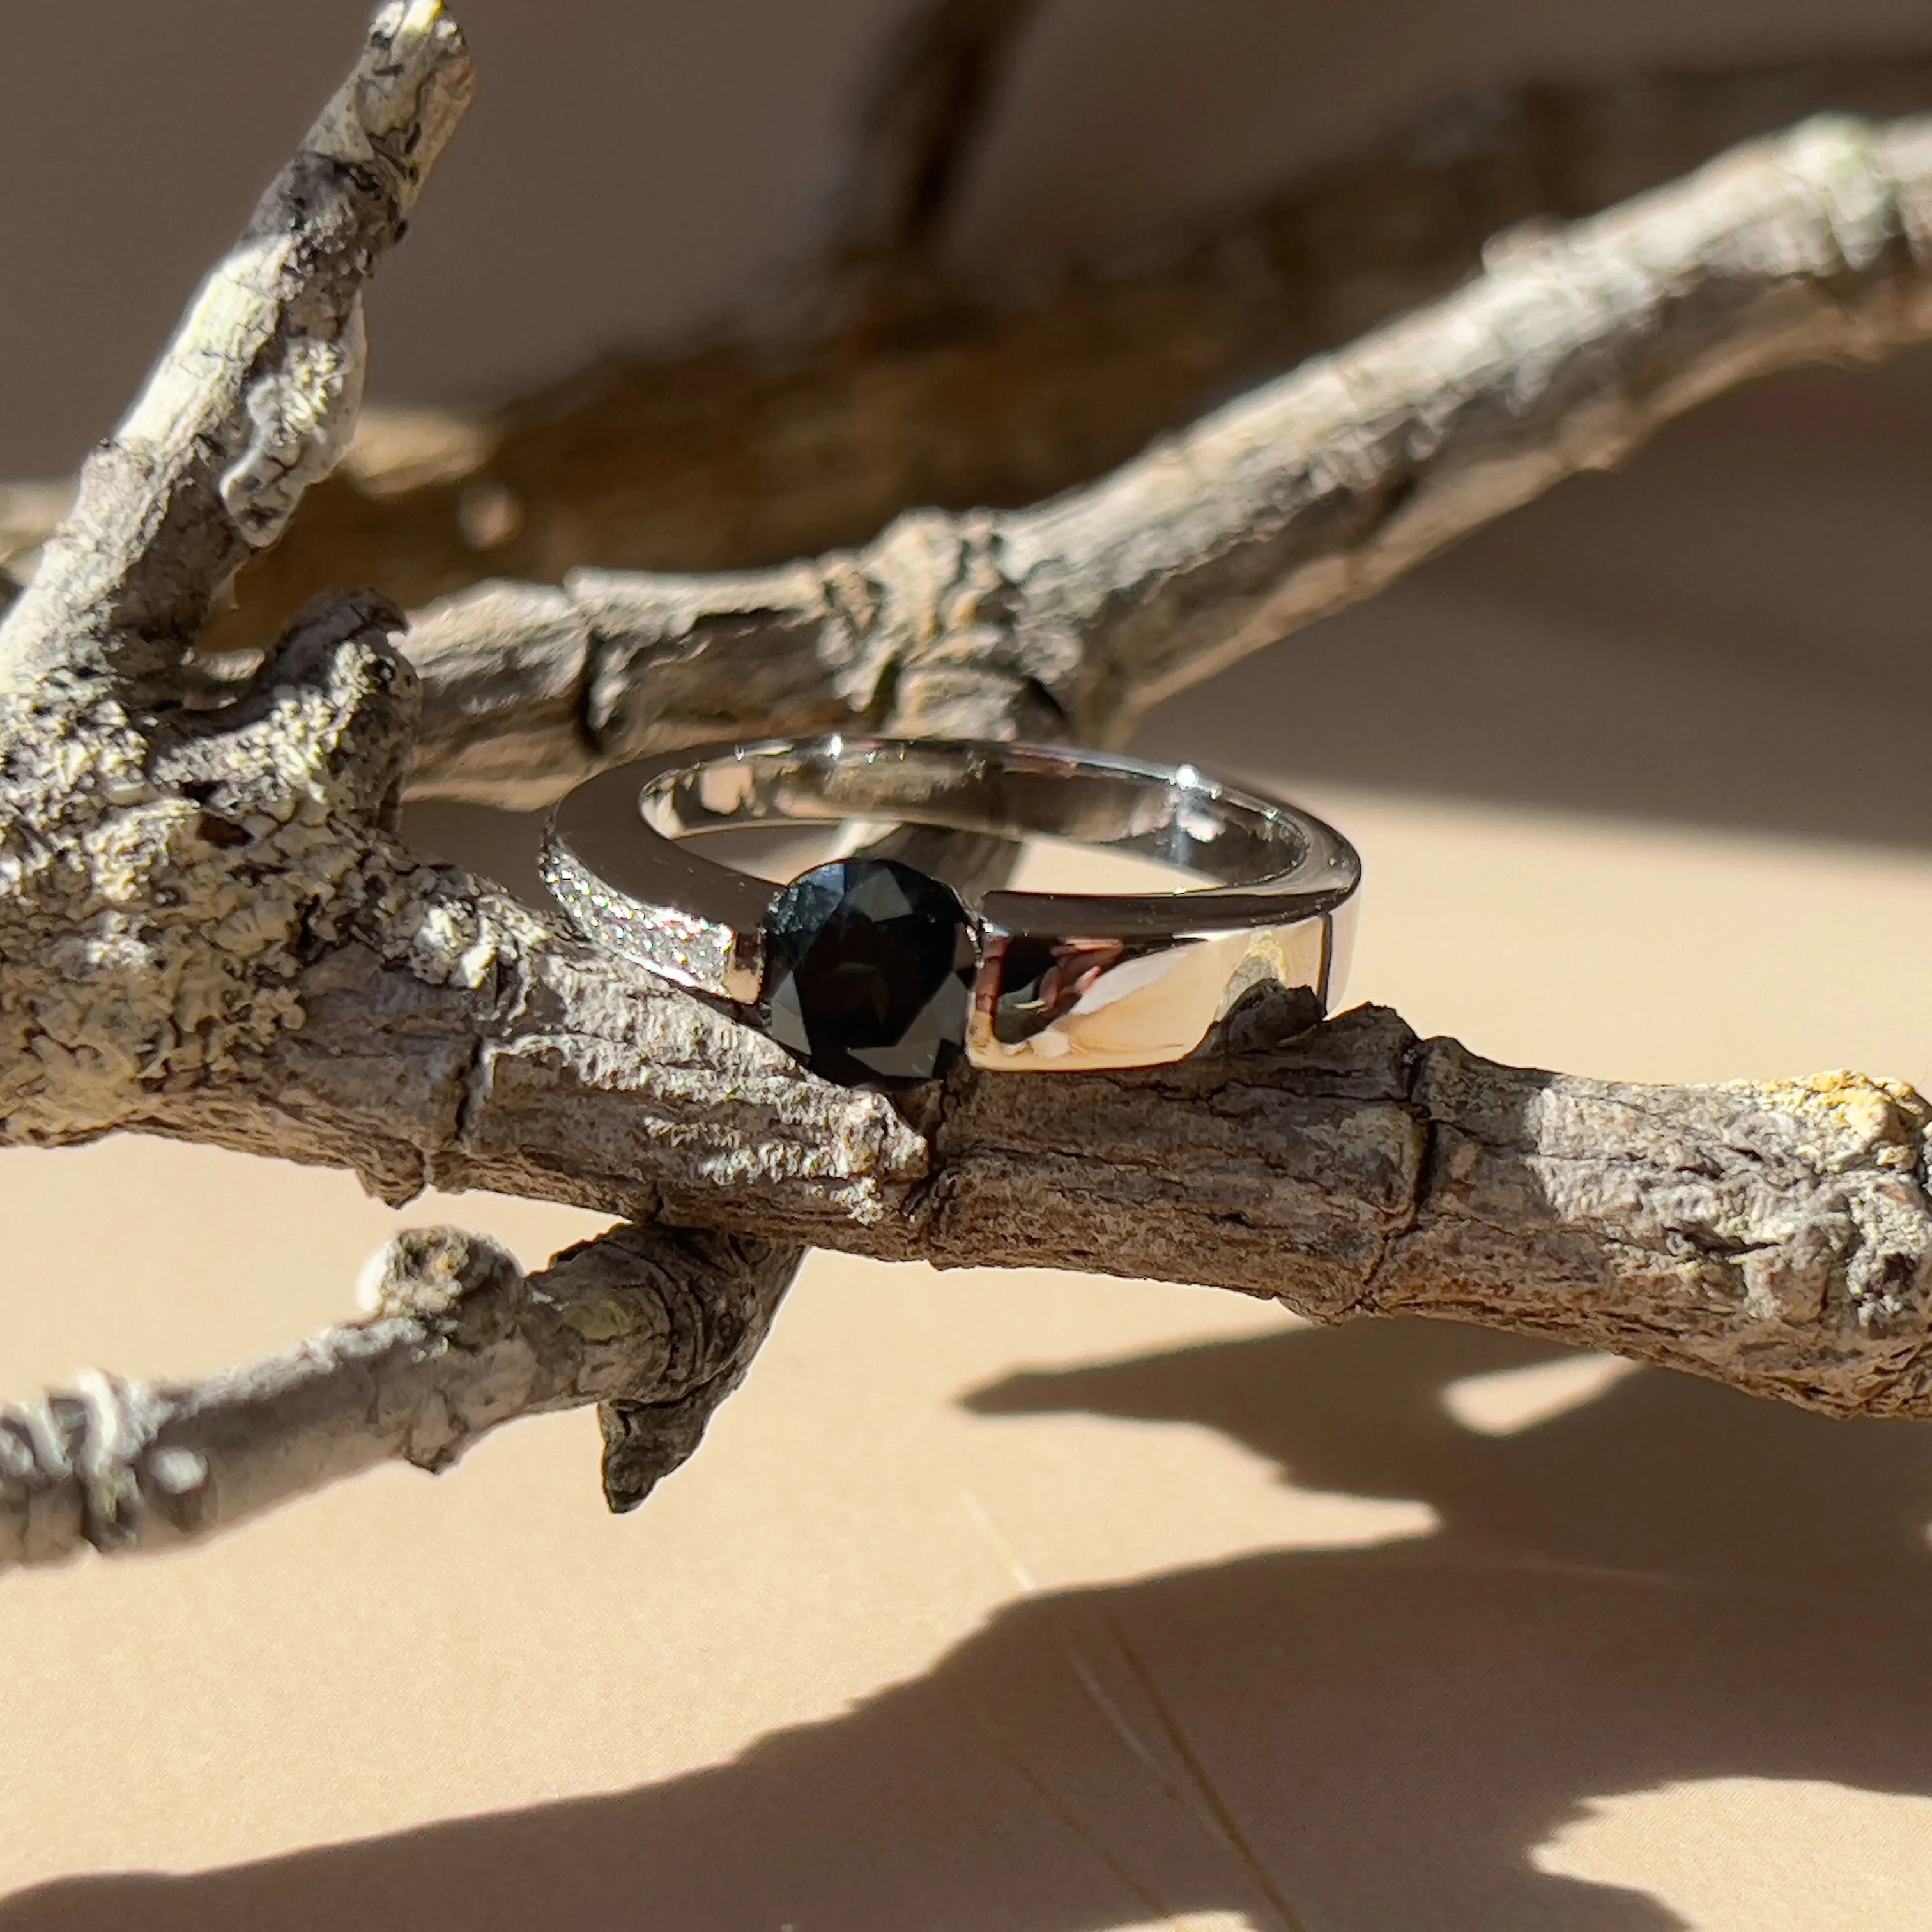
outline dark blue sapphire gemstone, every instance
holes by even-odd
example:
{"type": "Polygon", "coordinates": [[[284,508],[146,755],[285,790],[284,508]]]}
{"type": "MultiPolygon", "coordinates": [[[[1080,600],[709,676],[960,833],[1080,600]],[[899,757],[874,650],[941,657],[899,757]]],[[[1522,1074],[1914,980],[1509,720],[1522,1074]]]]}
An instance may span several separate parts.
{"type": "Polygon", "coordinates": [[[812,868],[776,894],[765,919],[766,958],[760,1006],[767,1031],[816,1072],[841,1084],[890,1086],[942,1077],[962,1051],[975,961],[970,920],[958,898],[940,882],[892,860],[851,859],[812,868]]]}

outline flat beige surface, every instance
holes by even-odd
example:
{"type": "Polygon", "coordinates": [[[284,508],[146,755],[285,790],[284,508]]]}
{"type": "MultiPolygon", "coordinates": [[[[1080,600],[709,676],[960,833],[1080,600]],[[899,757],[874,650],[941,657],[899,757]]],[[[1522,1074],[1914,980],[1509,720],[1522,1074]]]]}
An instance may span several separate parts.
{"type": "MultiPolygon", "coordinates": [[[[937,1276],[820,1259],[700,1457],[633,1518],[602,1514],[588,1415],[518,1426],[440,1480],[388,1470],[189,1556],[0,1580],[0,1931],[646,1928],[675,1932],[1076,1932],[1169,1924],[1210,1932],[1912,1932],[1932,1921],[1932,1431],[1823,1423],[1675,1378],[1448,1327],[1300,1329],[1268,1307],[1196,1290],[1043,1275],[937,1276]]],[[[1786,382],[1708,412],[1618,477],[1577,483],[1378,604],[1304,638],[1151,722],[1148,746],[1278,781],[1355,833],[1371,872],[1354,988],[1497,1055],[1632,1077],[1722,1078],[1854,1065],[1932,1084],[1932,368],[1786,382]]],[[[590,66],[640,75],[574,120],[530,98],[535,9],[471,9],[501,109],[464,136],[377,329],[418,388],[567,360],[583,328],[665,327],[781,255],[823,153],[824,110],[774,118],[790,74],[829,98],[881,10],[851,0],[788,40],[739,5],[650,9],[654,62],[597,38],[624,10],[568,6],[590,66]],[[572,205],[558,186],[596,142],[634,143],[636,248],[590,260],[617,201],[572,205]],[[494,260],[480,243],[500,222],[526,252],[494,260]]],[[[1462,66],[1731,45],[1748,14],[1771,42],[1798,44],[1819,8],[1445,6],[1393,64],[1394,10],[1353,9],[1359,35],[1288,36],[1264,0],[1216,0],[1216,32],[1177,47],[1156,7],[1078,4],[1038,46],[974,214],[976,240],[1116,232],[1138,194],[1189,206],[1276,166],[1303,134],[1283,100],[1370,119],[1368,72],[1417,91],[1453,52],[1462,66]]],[[[178,1373],[279,1346],[346,1312],[361,1262],[398,1222],[460,1216],[537,1259],[592,1224],[564,1211],[472,1198],[389,1215],[343,1179],[154,1143],[0,1158],[0,1395],[98,1363],[127,1374],[178,1373]]],[[[208,127],[236,206],[205,193],[180,142],[142,148],[188,27],[99,52],[154,9],[38,9],[0,63],[0,147],[39,172],[10,216],[11,283],[68,292],[0,308],[0,367],[45,370],[0,424],[0,442],[50,465],[93,432],[320,85],[352,5],[278,10],[289,65],[208,127]],[[133,249],[154,230],[149,314],[103,310],[82,234],[133,249]],[[125,97],[80,148],[60,138],[61,76],[117,70],[125,97]],[[129,154],[164,172],[169,234],[118,186],[129,154]]],[[[451,812],[422,815],[424,836],[519,877],[526,832],[451,812]]],[[[246,47],[240,0],[203,0],[196,46],[246,47]]]]}

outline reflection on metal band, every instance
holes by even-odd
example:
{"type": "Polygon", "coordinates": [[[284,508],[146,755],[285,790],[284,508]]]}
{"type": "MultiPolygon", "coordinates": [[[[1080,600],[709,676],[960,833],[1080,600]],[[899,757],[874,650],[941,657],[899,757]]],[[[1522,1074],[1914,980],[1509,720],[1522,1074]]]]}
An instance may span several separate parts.
{"type": "Polygon", "coordinates": [[[1056,939],[982,933],[982,956],[975,998],[989,1002],[991,1036],[1004,1046],[1016,1046],[1040,1033],[1071,1011],[1100,980],[1133,956],[1167,950],[1158,941],[1133,950],[1120,940],[1071,938],[1056,939]]]}
{"type": "Polygon", "coordinates": [[[1007,1071],[1074,1071],[1166,1064],[1192,1054],[1234,1006],[1264,982],[1312,992],[1325,1010],[1333,998],[1331,922],[1326,915],[1288,925],[1186,938],[1136,947],[1108,941],[1040,941],[985,932],[966,1050],[974,1064],[1007,1071]]]}

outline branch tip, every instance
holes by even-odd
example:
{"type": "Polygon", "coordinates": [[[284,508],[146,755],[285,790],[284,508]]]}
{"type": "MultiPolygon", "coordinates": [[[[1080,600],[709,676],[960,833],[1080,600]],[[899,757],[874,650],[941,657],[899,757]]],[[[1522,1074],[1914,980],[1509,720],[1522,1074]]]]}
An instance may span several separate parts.
{"type": "Polygon", "coordinates": [[[512,1293],[524,1282],[524,1272],[513,1256],[492,1237],[450,1226],[408,1230],[392,1238],[367,1264],[357,1284],[356,1304],[370,1319],[397,1318],[446,1320],[455,1316],[465,1304],[487,1293],[512,1293]]]}
{"type": "Polygon", "coordinates": [[[0,688],[44,699],[52,681],[92,699],[105,686],[139,700],[165,696],[218,598],[244,562],[278,541],[307,489],[331,472],[349,445],[360,406],[366,361],[362,292],[377,262],[399,238],[428,175],[470,100],[473,72],[460,31],[436,0],[402,0],[378,13],[358,64],[262,199],[242,237],[209,276],[121,427],[86,464],[72,512],[46,546],[32,585],[0,620],[0,688]]]}

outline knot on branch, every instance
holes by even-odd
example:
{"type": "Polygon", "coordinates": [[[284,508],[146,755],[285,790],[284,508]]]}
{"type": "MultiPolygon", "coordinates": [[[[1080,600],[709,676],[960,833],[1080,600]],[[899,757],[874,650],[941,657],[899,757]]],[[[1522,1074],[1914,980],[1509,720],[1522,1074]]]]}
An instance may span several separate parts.
{"type": "Polygon", "coordinates": [[[452,1336],[482,1338],[487,1330],[500,1325],[507,1304],[515,1300],[525,1282],[524,1273],[514,1256],[491,1237],[448,1226],[405,1231],[372,1256],[358,1286],[358,1305],[372,1318],[415,1318],[441,1327],[452,1336]]]}
{"type": "Polygon", "coordinates": [[[1087,656],[1076,634],[1037,625],[1022,585],[1010,574],[1001,538],[1001,518],[988,511],[956,515],[925,510],[900,516],[864,551],[828,556],[821,568],[844,656],[833,676],[839,694],[872,725],[900,735],[1059,738],[1088,706],[1087,656]]]}
{"type": "MultiPolygon", "coordinates": [[[[421,708],[421,687],[412,668],[390,640],[405,628],[406,620],[380,592],[366,590],[320,596],[303,610],[254,680],[250,700],[219,720],[226,728],[201,743],[202,754],[213,754],[213,769],[240,778],[256,756],[267,759],[286,794],[304,793],[343,818],[386,828],[393,824],[421,708]]],[[[184,756],[193,740],[182,740],[184,756]]]]}
{"type": "MultiPolygon", "coordinates": [[[[521,1410],[600,1401],[605,1497],[614,1512],[632,1510],[698,1448],[712,1413],[742,1381],[798,1263],[796,1252],[716,1234],[624,1223],[599,1238],[560,1252],[540,1275],[526,1279],[512,1258],[490,1238],[446,1227],[411,1231],[398,1236],[374,1258],[364,1277],[361,1300],[371,1316],[422,1322],[450,1348],[505,1355],[506,1342],[526,1348],[533,1366],[518,1400],[521,1410]]],[[[453,1462],[473,1433],[505,1418],[472,1405],[460,1430],[452,1420],[435,1444],[412,1448],[409,1459],[432,1469],[453,1462]]]]}
{"type": "Polygon", "coordinates": [[[766,1243],[713,1233],[641,1226],[621,1227],[598,1240],[558,1255],[544,1279],[544,1292],[554,1298],[559,1318],[584,1340],[596,1342],[648,1332],[653,1342],[651,1376],[605,1392],[599,1411],[604,1444],[603,1479],[607,1503],[617,1514],[633,1510],[697,1450],[714,1412],[741,1382],[799,1264],[798,1252],[766,1243]]]}

